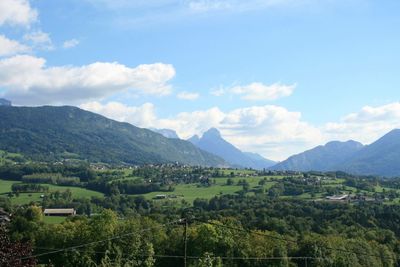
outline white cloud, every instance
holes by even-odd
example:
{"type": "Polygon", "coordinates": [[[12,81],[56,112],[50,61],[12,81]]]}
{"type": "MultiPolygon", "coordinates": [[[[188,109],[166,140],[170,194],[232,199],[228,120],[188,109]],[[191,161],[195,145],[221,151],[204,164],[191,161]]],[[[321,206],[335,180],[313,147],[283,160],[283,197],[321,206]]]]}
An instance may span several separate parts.
{"type": "Polygon", "coordinates": [[[210,94],[219,97],[217,96],[221,96],[225,94],[226,93],[226,89],[222,88],[224,87],[221,87],[211,90],[210,94]]]}
{"type": "Polygon", "coordinates": [[[165,95],[171,93],[171,87],[168,83],[175,75],[175,68],[171,65],[160,63],[140,65],[134,68],[131,68],[116,62],[96,62],[88,65],[78,66],[68,66],[46,67],[46,59],[25,55],[21,55],[0,60],[0,87],[5,89],[5,96],[11,99],[18,104],[76,103],[91,99],[99,99],[113,94],[119,92],[129,92],[142,94],[165,95]]]}
{"type": "Polygon", "coordinates": [[[396,128],[400,128],[400,103],[396,102],[381,106],[376,107],[366,106],[362,108],[359,112],[349,114],[341,119],[340,122],[332,122],[326,124],[323,130],[329,138],[344,140],[352,139],[366,144],[370,143],[390,131],[396,128]]]}
{"type": "Polygon", "coordinates": [[[97,113],[101,114],[109,118],[119,121],[124,122],[128,122],[134,125],[137,125],[141,127],[152,127],[156,120],[154,105],[150,103],[146,103],[141,106],[137,107],[131,107],[118,102],[109,102],[103,105],[99,102],[94,101],[86,103],[80,105],[80,108],[97,113]]]}
{"type": "Polygon", "coordinates": [[[63,48],[68,49],[68,48],[72,48],[76,46],[80,43],[79,40],[75,39],[69,39],[71,40],[66,40],[63,44],[63,48]]]}
{"type": "Polygon", "coordinates": [[[36,10],[31,7],[28,0],[0,0],[0,26],[6,24],[12,25],[29,26],[33,22],[37,21],[38,14],[36,10]]]}
{"type": "Polygon", "coordinates": [[[175,130],[178,134],[184,138],[189,138],[195,134],[199,134],[204,132],[212,127],[218,127],[223,119],[224,119],[225,115],[218,107],[214,107],[206,110],[201,110],[190,112],[182,112],[171,118],[166,118],[158,119],[157,124],[161,126],[158,128],[166,128],[175,130]]]}
{"type": "Polygon", "coordinates": [[[241,95],[242,99],[255,101],[260,100],[275,100],[284,97],[290,96],[293,92],[296,87],[296,84],[292,85],[285,85],[277,83],[271,85],[267,85],[256,82],[243,86],[236,86],[228,90],[234,94],[241,95]]]}
{"type": "Polygon", "coordinates": [[[176,96],[180,99],[187,100],[194,100],[198,99],[200,95],[199,94],[199,93],[186,92],[184,91],[185,92],[181,92],[176,96]]]}
{"type": "Polygon", "coordinates": [[[19,53],[29,52],[31,48],[18,42],[14,40],[11,40],[4,36],[5,35],[0,35],[0,56],[8,56],[13,55],[19,53]]]}
{"type": "Polygon", "coordinates": [[[174,5],[179,4],[181,0],[134,0],[136,1],[128,0],[85,0],[92,4],[96,6],[100,6],[101,5],[111,9],[124,9],[128,8],[132,9],[141,8],[139,9],[146,8],[159,8],[165,6],[174,5]]]}
{"type": "Polygon", "coordinates": [[[218,0],[190,0],[192,1],[187,1],[187,5],[190,10],[197,12],[205,12],[219,10],[223,10],[232,9],[234,6],[234,1],[230,1],[224,0],[226,1],[221,0],[217,1],[218,0]]]}
{"type": "Polygon", "coordinates": [[[319,129],[301,120],[301,114],[298,112],[292,112],[282,107],[269,105],[265,106],[255,106],[233,110],[228,112],[221,111],[218,107],[190,112],[183,112],[169,118],[157,118],[154,106],[148,103],[138,107],[132,107],[119,103],[113,102],[106,104],[101,104],[97,102],[92,103],[81,105],[85,109],[103,114],[108,117],[121,121],[129,122],[140,127],[166,128],[175,130],[178,134],[184,138],[188,138],[195,134],[201,134],[212,127],[218,128],[226,139],[245,151],[252,151],[260,153],[267,157],[274,159],[281,160],[294,153],[298,153],[304,150],[320,144],[323,140],[323,136],[319,129]]]}
{"type": "Polygon", "coordinates": [[[267,157],[277,160],[281,160],[292,154],[301,152],[317,145],[324,141],[324,137],[319,129],[302,120],[300,112],[293,112],[279,106],[269,105],[264,106],[255,106],[233,110],[227,114],[219,127],[224,135],[226,139],[245,151],[252,151],[257,152],[267,157]]]}
{"type": "Polygon", "coordinates": [[[236,95],[240,95],[242,99],[246,100],[255,101],[259,101],[274,100],[292,95],[297,85],[296,84],[290,85],[286,85],[279,83],[275,83],[271,85],[266,85],[262,83],[258,82],[253,82],[253,83],[246,85],[241,86],[241,85],[230,87],[232,88],[223,88],[221,87],[217,89],[212,90],[211,94],[215,96],[221,96],[227,93],[230,93],[236,95]]]}
{"type": "Polygon", "coordinates": [[[35,31],[24,35],[24,40],[32,42],[32,44],[36,47],[40,49],[50,50],[54,49],[54,47],[51,39],[49,34],[41,31],[39,30],[40,31],[35,31]]]}

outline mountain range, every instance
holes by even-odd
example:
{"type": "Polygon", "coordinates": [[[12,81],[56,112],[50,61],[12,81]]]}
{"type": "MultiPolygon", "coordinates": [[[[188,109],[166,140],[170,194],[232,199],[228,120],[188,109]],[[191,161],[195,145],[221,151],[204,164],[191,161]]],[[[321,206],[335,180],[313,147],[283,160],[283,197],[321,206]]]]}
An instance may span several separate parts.
{"type": "Polygon", "coordinates": [[[343,163],[347,162],[356,152],[360,151],[364,147],[361,143],[354,141],[341,142],[337,141],[332,141],[323,146],[319,146],[312,149],[296,155],[294,155],[272,167],[275,170],[284,170],[307,171],[330,171],[334,170],[343,163]]]}
{"type": "Polygon", "coordinates": [[[272,167],[276,162],[263,158],[262,156],[254,153],[247,153],[241,151],[230,143],[223,139],[219,131],[215,128],[211,128],[203,134],[201,138],[196,135],[187,140],[189,141],[199,148],[208,152],[216,155],[222,158],[227,162],[233,166],[244,168],[262,169],[272,167]]]}
{"type": "Polygon", "coordinates": [[[400,129],[395,129],[385,135],[378,140],[369,145],[364,146],[360,143],[354,141],[340,142],[331,142],[323,146],[319,146],[315,148],[290,157],[286,160],[270,168],[272,170],[317,171],[343,171],[354,174],[363,175],[377,175],[391,177],[400,176],[400,129]]]}
{"type": "Polygon", "coordinates": [[[391,177],[396,176],[400,176],[400,129],[395,129],[385,135],[373,143],[367,146],[365,146],[351,157],[349,161],[341,164],[340,169],[349,173],[371,175],[379,175],[391,177]]]}
{"type": "Polygon", "coordinates": [[[167,138],[150,130],[139,128],[127,123],[118,122],[90,112],[74,107],[67,106],[59,107],[48,106],[38,107],[22,107],[0,106],[0,149],[5,151],[21,153],[33,159],[46,161],[76,158],[96,162],[137,164],[178,162],[184,164],[210,166],[227,166],[226,162],[219,157],[202,150],[184,140],[167,138]]]}
{"type": "Polygon", "coordinates": [[[79,159],[93,162],[137,164],[164,163],[178,162],[183,164],[207,166],[249,168],[258,169],[308,171],[344,171],[349,173],[363,175],[400,176],[400,130],[396,129],[388,133],[372,144],[365,146],[353,140],[345,142],[334,141],[293,156],[282,162],[276,163],[255,153],[243,152],[222,138],[218,130],[213,128],[204,133],[201,137],[195,135],[187,141],[181,140],[175,132],[167,129],[151,130],[136,127],[130,124],[115,121],[94,113],[70,106],[56,107],[51,106],[35,107],[18,107],[10,106],[7,101],[6,105],[0,105],[0,150],[20,153],[34,160],[47,161],[69,159],[79,159]]]}

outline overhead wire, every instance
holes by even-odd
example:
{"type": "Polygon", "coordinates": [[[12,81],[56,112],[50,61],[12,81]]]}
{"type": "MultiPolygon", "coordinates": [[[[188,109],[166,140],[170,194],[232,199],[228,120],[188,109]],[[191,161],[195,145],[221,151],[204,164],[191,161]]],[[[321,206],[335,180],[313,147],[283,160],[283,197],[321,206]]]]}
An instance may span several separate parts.
{"type": "Polygon", "coordinates": [[[146,232],[158,227],[163,227],[169,225],[175,224],[183,221],[180,219],[175,221],[174,221],[160,225],[143,229],[140,231],[130,232],[125,234],[113,236],[105,239],[91,242],[78,245],[60,249],[56,249],[52,251],[42,253],[34,255],[23,257],[18,260],[25,260],[27,259],[41,257],[47,255],[58,253],[60,252],[72,250],[80,248],[105,242],[119,239],[136,234],[146,232]]]}
{"type": "MultiPolygon", "coordinates": [[[[192,219],[203,223],[207,223],[213,225],[237,231],[240,231],[254,234],[271,238],[272,239],[298,244],[299,242],[300,241],[288,239],[283,237],[276,236],[262,232],[257,231],[253,231],[235,227],[229,226],[214,222],[210,221],[202,221],[198,219],[192,219]]],[[[327,246],[321,245],[328,250],[332,250],[341,252],[349,254],[352,254],[366,256],[374,257],[382,259],[386,259],[397,260],[391,257],[385,257],[381,255],[380,256],[372,254],[347,250],[338,248],[332,248],[327,246]]]]}
{"type": "MultiPolygon", "coordinates": [[[[50,251],[20,258],[20,260],[24,260],[32,258],[36,258],[61,252],[73,250],[96,244],[102,243],[127,237],[132,235],[149,231],[157,227],[163,227],[179,223],[183,223],[187,219],[185,218],[152,227],[147,228],[140,231],[130,232],[125,234],[113,236],[109,238],[60,249],[55,249],[39,247],[35,248],[45,250],[50,250],[50,251]]],[[[266,237],[273,239],[282,241],[290,243],[298,244],[300,241],[277,236],[263,232],[248,230],[241,228],[226,225],[208,220],[202,220],[195,218],[191,218],[192,221],[196,221],[202,223],[237,231],[245,232],[266,237]]],[[[280,259],[295,260],[310,260],[323,259],[327,257],[238,257],[216,256],[209,256],[214,259],[219,258],[225,260],[276,260],[280,259]]],[[[347,250],[338,248],[334,248],[322,245],[326,249],[340,252],[350,254],[373,257],[384,259],[397,260],[391,257],[386,257],[382,255],[379,256],[377,255],[366,253],[347,250]]],[[[151,255],[152,257],[159,258],[184,258],[185,256],[181,255],[151,255]]],[[[204,258],[197,256],[186,256],[189,259],[199,259],[204,258]]],[[[105,252],[94,252],[97,253],[107,253],[105,252]]]]}

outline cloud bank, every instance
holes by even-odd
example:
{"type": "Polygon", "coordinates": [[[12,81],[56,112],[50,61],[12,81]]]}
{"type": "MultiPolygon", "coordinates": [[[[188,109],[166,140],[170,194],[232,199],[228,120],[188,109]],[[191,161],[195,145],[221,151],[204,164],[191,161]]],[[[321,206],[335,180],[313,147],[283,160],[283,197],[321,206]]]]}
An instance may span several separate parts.
{"type": "Polygon", "coordinates": [[[396,102],[376,107],[364,106],[360,111],[346,115],[338,122],[331,122],[326,124],[323,130],[327,134],[328,138],[335,138],[341,140],[353,139],[367,144],[375,140],[390,131],[396,128],[400,128],[400,102],[396,102]]]}
{"type": "Polygon", "coordinates": [[[212,127],[220,129],[224,137],[244,151],[255,151],[274,159],[283,159],[284,155],[288,155],[300,151],[305,147],[317,145],[324,139],[319,129],[302,120],[300,112],[292,112],[282,107],[271,105],[249,107],[236,109],[226,112],[221,111],[218,107],[190,112],[182,112],[173,117],[167,118],[161,118],[157,117],[154,105],[147,103],[141,106],[135,107],[128,106],[121,103],[113,102],[102,104],[99,102],[92,102],[79,106],[84,109],[102,114],[106,116],[117,120],[131,123],[140,127],[166,128],[175,130],[179,135],[186,139],[195,134],[200,134],[212,127]]]}
{"type": "Polygon", "coordinates": [[[377,107],[366,106],[358,112],[347,115],[338,122],[330,122],[319,126],[313,125],[303,120],[300,112],[291,111],[283,107],[273,105],[253,106],[235,109],[225,112],[216,107],[190,112],[182,112],[172,117],[166,118],[157,117],[155,106],[149,102],[137,107],[131,107],[121,103],[113,102],[105,104],[98,102],[92,102],[80,106],[84,109],[99,113],[114,119],[131,123],[140,127],[166,128],[175,130],[179,135],[186,139],[195,134],[200,135],[212,127],[219,128],[224,138],[244,151],[258,152],[266,157],[276,160],[283,160],[292,155],[325,143],[332,140],[346,141],[351,139],[367,144],[371,143],[394,128],[400,128],[400,103],[393,103],[377,107]]]}
{"type": "Polygon", "coordinates": [[[96,62],[88,65],[78,66],[68,66],[46,67],[46,59],[27,55],[18,55],[13,57],[0,60],[0,86],[5,88],[4,96],[11,99],[18,104],[49,104],[82,102],[86,99],[97,99],[112,95],[118,92],[133,92],[139,94],[162,95],[166,95],[170,93],[172,88],[168,82],[175,76],[175,70],[172,65],[160,63],[140,65],[136,67],[129,67],[116,62],[96,62]]]}

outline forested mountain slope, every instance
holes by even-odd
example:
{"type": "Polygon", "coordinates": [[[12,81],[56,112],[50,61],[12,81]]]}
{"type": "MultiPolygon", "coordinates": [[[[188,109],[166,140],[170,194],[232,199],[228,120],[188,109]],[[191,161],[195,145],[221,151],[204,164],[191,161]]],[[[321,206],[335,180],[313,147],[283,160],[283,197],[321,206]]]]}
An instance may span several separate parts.
{"type": "Polygon", "coordinates": [[[0,106],[0,149],[5,151],[22,153],[33,159],[46,161],[70,158],[76,158],[96,162],[137,164],[177,162],[193,165],[222,166],[226,164],[222,159],[199,149],[189,142],[177,139],[170,139],[146,129],[139,128],[127,123],[121,123],[75,107],[66,106],[60,107],[47,106],[39,107],[14,107],[0,106]]]}

